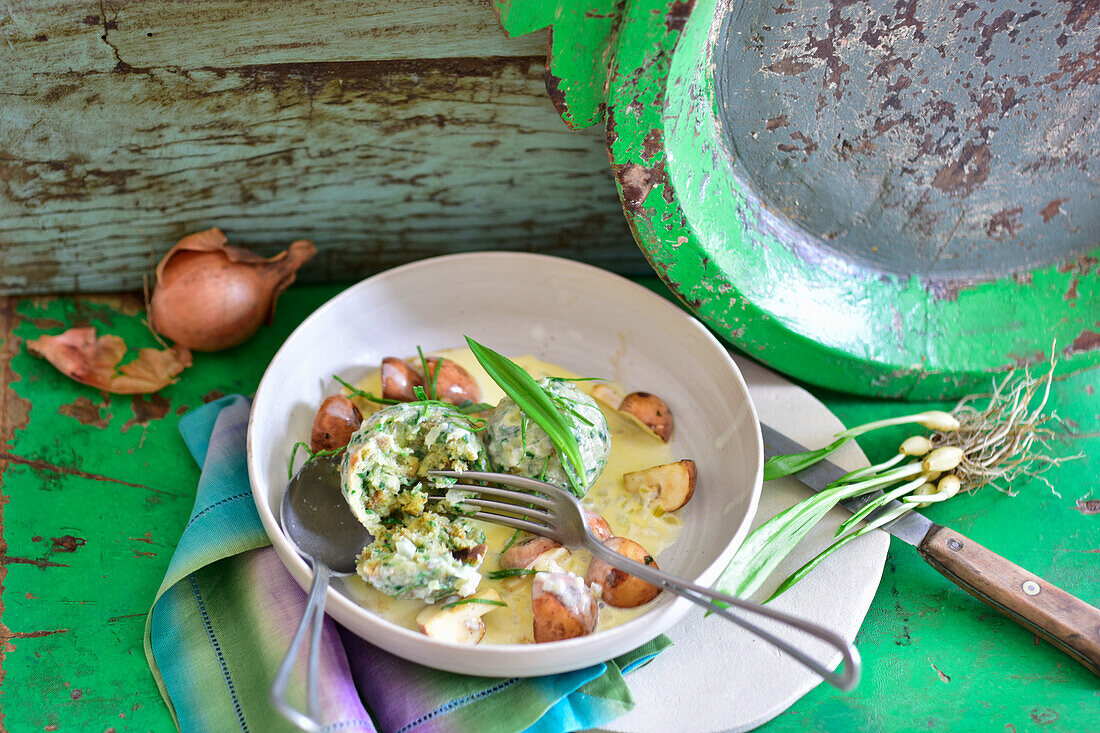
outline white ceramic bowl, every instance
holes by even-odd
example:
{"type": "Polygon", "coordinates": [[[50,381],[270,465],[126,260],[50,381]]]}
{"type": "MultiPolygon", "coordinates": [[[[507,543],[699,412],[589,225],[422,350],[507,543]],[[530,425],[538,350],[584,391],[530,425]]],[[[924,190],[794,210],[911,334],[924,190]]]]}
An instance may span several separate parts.
{"type": "MultiPolygon", "coordinates": [[[[298,583],[307,587],[311,572],[282,532],[277,519],[291,449],[296,440],[308,440],[314,415],[323,398],[338,391],[333,374],[355,381],[377,367],[384,357],[462,346],[464,333],[506,355],[532,354],[576,372],[609,377],[627,388],[660,393],[675,414],[674,454],[696,460],[700,475],[693,499],[681,512],[686,526],[678,541],[658,558],[663,569],[705,585],[712,584],[744,537],[757,506],[762,479],[762,445],[756,414],[740,372],[721,344],[698,321],[647,289],[603,270],[563,259],[520,253],[471,253],[424,260],[378,274],[339,294],[307,318],[283,344],[266,371],[254,399],[248,433],[248,467],[256,505],[272,544],[298,583]]],[[[394,654],[436,668],[468,674],[503,676],[533,676],[582,668],[628,651],[661,634],[694,606],[664,593],[647,612],[620,626],[582,638],[539,645],[464,645],[442,642],[394,624],[358,605],[336,581],[327,598],[327,612],[351,631],[394,654]]]]}

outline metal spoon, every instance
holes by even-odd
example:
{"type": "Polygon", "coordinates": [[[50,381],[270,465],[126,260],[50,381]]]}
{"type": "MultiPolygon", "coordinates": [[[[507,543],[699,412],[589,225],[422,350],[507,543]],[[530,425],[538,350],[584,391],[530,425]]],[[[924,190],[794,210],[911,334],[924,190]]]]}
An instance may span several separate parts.
{"type": "Polygon", "coordinates": [[[278,712],[300,728],[313,732],[321,730],[319,705],[317,664],[326,597],[330,576],[342,577],[355,574],[357,556],[372,539],[370,532],[354,517],[341,493],[340,457],[335,455],[316,457],[302,466],[288,484],[281,503],[280,522],[284,534],[294,542],[303,558],[310,564],[314,574],[302,619],[288,651],[276,675],[270,694],[270,700],[278,712]],[[308,714],[291,706],[286,694],[291,672],[307,630],[311,625],[311,637],[306,676],[308,714]]]}

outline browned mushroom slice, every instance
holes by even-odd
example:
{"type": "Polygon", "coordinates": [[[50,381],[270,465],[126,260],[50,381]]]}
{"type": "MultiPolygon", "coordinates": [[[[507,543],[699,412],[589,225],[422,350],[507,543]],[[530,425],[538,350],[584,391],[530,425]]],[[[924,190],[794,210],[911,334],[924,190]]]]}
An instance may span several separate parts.
{"type": "Polygon", "coordinates": [[[499,560],[500,567],[506,569],[531,569],[541,564],[540,569],[545,569],[551,561],[557,561],[570,554],[568,550],[555,541],[544,537],[533,537],[513,545],[502,554],[499,560]]]}
{"type": "MultiPolygon", "coordinates": [[[[598,584],[602,589],[602,599],[609,605],[621,608],[632,608],[651,601],[661,592],[661,588],[615,568],[599,558],[593,557],[586,574],[585,580],[588,585],[598,584]]],[[[654,568],[658,567],[652,556],[639,544],[629,539],[621,537],[614,537],[604,543],[609,548],[624,556],[654,568]]]]}
{"type": "Polygon", "coordinates": [[[630,491],[653,496],[656,503],[666,511],[670,512],[681,508],[692,498],[695,488],[697,476],[697,467],[694,461],[687,458],[673,463],[660,465],[639,471],[626,473],[623,477],[626,489],[630,491]]]}
{"type": "Polygon", "coordinates": [[[495,589],[488,589],[477,594],[466,602],[447,608],[438,609],[430,605],[417,614],[416,621],[421,631],[427,635],[441,640],[469,644],[477,644],[485,635],[485,624],[482,617],[494,609],[500,607],[501,597],[495,589]],[[489,600],[494,603],[479,603],[475,599],[489,600]]]}
{"type": "Polygon", "coordinates": [[[598,606],[592,592],[581,578],[571,573],[560,573],[554,572],[535,575],[532,585],[532,605],[534,640],[539,643],[557,641],[587,635],[595,629],[598,618],[598,606]]]}
{"type": "Polygon", "coordinates": [[[610,539],[614,534],[605,518],[600,514],[592,510],[585,508],[584,511],[586,522],[589,528],[601,541],[610,539]]]}
{"type": "Polygon", "coordinates": [[[596,399],[606,404],[614,409],[618,409],[623,399],[621,394],[614,388],[607,384],[596,384],[592,389],[592,396],[596,399]]]}
{"type": "Polygon", "coordinates": [[[406,362],[396,357],[387,357],[382,361],[381,368],[382,398],[386,399],[409,402],[417,399],[414,391],[414,387],[423,387],[424,383],[422,376],[418,373],[406,362]]]}
{"type": "Polygon", "coordinates": [[[341,448],[347,445],[352,435],[362,424],[362,415],[356,406],[346,397],[339,395],[332,395],[324,400],[318,411],[313,424],[311,436],[311,451],[316,452],[341,448]]]}
{"type": "Polygon", "coordinates": [[[467,370],[455,362],[449,359],[434,357],[429,357],[426,362],[429,379],[434,377],[436,394],[439,400],[455,405],[462,405],[468,403],[479,403],[482,399],[482,393],[475,379],[467,370]]]}
{"type": "Polygon", "coordinates": [[[483,543],[470,548],[466,548],[458,550],[452,552],[453,557],[460,562],[476,565],[483,557],[487,550],[487,545],[483,543]]]}
{"type": "Polygon", "coordinates": [[[670,440],[673,430],[673,416],[667,404],[660,398],[650,393],[644,392],[634,392],[624,397],[619,409],[632,415],[652,430],[664,443],[670,440]]]}

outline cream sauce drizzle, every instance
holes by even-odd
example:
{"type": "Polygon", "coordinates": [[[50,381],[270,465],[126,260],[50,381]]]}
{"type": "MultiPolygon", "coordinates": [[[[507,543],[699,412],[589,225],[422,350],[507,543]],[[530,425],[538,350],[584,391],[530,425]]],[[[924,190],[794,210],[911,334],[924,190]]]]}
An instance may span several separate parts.
{"type": "MultiPolygon", "coordinates": [[[[622,477],[626,473],[674,461],[671,448],[630,416],[620,412],[597,400],[608,421],[612,439],[612,448],[608,464],[583,501],[585,505],[603,515],[616,535],[627,537],[639,543],[658,559],[661,552],[674,543],[683,525],[675,514],[662,514],[642,496],[626,490],[622,477]]],[[[533,643],[533,619],[531,609],[531,580],[528,576],[497,580],[483,579],[477,590],[496,588],[508,606],[495,608],[484,616],[486,634],[481,644],[533,643]]],[[[396,599],[381,593],[354,575],[344,581],[351,596],[363,606],[391,621],[409,629],[417,630],[416,616],[427,605],[421,601],[396,599]]],[[[435,352],[440,356],[451,359],[469,371],[482,389],[484,403],[495,404],[505,396],[467,348],[435,352]]],[[[499,568],[498,557],[513,534],[512,530],[492,524],[478,522],[486,534],[487,554],[481,569],[483,576],[499,568]]],[[[550,376],[575,378],[579,375],[526,354],[513,360],[537,379],[550,376]]],[[[620,609],[600,603],[597,631],[621,624],[643,613],[651,604],[632,609],[620,609]]],[[[583,550],[575,550],[557,565],[584,578],[591,554],[583,550]]],[[[380,374],[377,370],[356,386],[377,395],[381,393],[380,374]]],[[[356,398],[357,403],[364,415],[379,410],[380,406],[356,398]]],[[[589,394],[595,382],[576,383],[589,394]]]]}

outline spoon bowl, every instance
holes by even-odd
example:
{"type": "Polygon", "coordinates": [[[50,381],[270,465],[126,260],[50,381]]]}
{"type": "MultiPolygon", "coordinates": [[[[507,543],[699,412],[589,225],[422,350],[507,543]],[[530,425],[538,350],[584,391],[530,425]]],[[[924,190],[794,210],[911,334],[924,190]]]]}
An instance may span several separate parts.
{"type": "Polygon", "coordinates": [[[317,664],[325,603],[329,581],[332,576],[348,576],[355,572],[357,558],[363,548],[372,541],[372,535],[353,515],[343,497],[341,487],[340,458],[336,455],[324,455],[307,461],[289,481],[281,503],[280,524],[284,533],[295,545],[298,552],[311,564],[313,579],[302,619],[273,683],[270,698],[273,705],[287,719],[307,731],[320,731],[319,703],[317,664]],[[286,694],[290,676],[307,628],[311,629],[306,681],[307,689],[307,712],[300,711],[291,705],[286,694]]]}
{"type": "Polygon", "coordinates": [[[296,545],[299,553],[308,560],[326,565],[334,576],[347,576],[355,573],[357,556],[365,546],[372,541],[372,535],[352,514],[342,494],[339,455],[318,456],[304,464],[288,484],[281,503],[280,524],[284,532],[296,545]]]}

